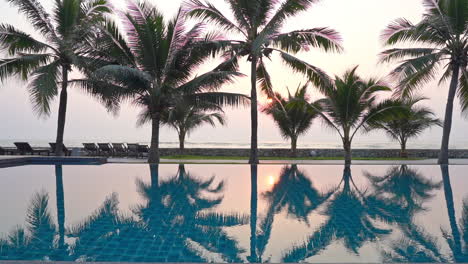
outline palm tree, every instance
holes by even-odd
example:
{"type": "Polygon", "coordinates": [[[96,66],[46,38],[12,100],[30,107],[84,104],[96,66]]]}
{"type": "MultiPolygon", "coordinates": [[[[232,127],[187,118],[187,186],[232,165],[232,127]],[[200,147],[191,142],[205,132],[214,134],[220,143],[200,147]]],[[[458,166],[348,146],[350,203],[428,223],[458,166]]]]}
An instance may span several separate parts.
{"type": "MultiPolygon", "coordinates": [[[[50,103],[58,94],[60,84],[61,88],[58,113],[58,122],[55,155],[63,155],[63,141],[68,97],[67,90],[69,79],[68,75],[74,65],[83,72],[89,65],[90,60],[87,56],[90,49],[88,44],[93,38],[98,29],[99,24],[104,20],[103,15],[109,11],[106,0],[56,0],[52,14],[46,12],[39,0],[8,0],[8,2],[17,7],[21,13],[25,14],[35,30],[42,35],[45,41],[39,40],[9,24],[0,24],[0,50],[8,52],[9,58],[0,59],[0,81],[15,75],[24,80],[29,80],[28,88],[35,111],[39,114],[50,115],[50,103]]],[[[99,97],[95,90],[87,90],[93,95],[99,97]]]]}
{"type": "Polygon", "coordinates": [[[111,22],[106,25],[107,30],[100,40],[101,58],[115,64],[105,66],[97,70],[93,78],[82,83],[84,86],[99,87],[114,92],[109,96],[130,101],[134,104],[143,108],[138,123],[152,122],[151,146],[148,162],[153,163],[159,163],[159,131],[162,113],[172,107],[176,99],[184,98],[193,102],[208,102],[222,104],[237,105],[246,101],[247,97],[239,94],[216,92],[222,84],[232,81],[234,77],[242,75],[233,70],[233,63],[223,63],[212,71],[193,77],[194,71],[209,57],[216,53],[219,48],[218,41],[220,36],[216,34],[201,35],[203,24],[197,24],[187,30],[184,12],[180,11],[172,20],[166,21],[162,13],[154,6],[146,2],[128,1],[128,11],[122,15],[126,38],[119,33],[115,23],[111,22]]]}
{"type": "Polygon", "coordinates": [[[297,141],[299,136],[307,132],[312,124],[312,120],[317,116],[317,112],[309,106],[308,99],[306,94],[308,83],[296,90],[295,94],[293,96],[288,90],[288,97],[284,98],[278,92],[275,96],[276,100],[273,101],[262,110],[267,114],[271,115],[278,126],[283,137],[291,139],[291,152],[293,157],[297,157],[297,141]]]}
{"type": "Polygon", "coordinates": [[[434,125],[441,126],[440,120],[434,117],[435,115],[429,108],[425,107],[416,106],[417,103],[427,98],[416,97],[418,98],[408,98],[402,99],[402,104],[406,109],[406,113],[400,117],[374,124],[374,128],[384,130],[390,138],[399,142],[401,148],[400,157],[408,158],[408,154],[406,151],[406,146],[407,142],[410,138],[414,138],[421,134],[426,129],[434,125]]]}
{"type": "Polygon", "coordinates": [[[192,131],[205,124],[209,124],[214,127],[216,125],[215,121],[218,121],[221,125],[225,124],[224,112],[220,106],[216,104],[207,103],[195,105],[185,100],[180,100],[167,113],[163,113],[162,118],[162,122],[173,128],[177,131],[179,138],[179,148],[181,153],[183,153],[185,146],[185,139],[192,131]]]}
{"type": "Polygon", "coordinates": [[[420,45],[420,47],[402,48],[393,48],[382,52],[382,61],[386,62],[403,60],[391,73],[400,83],[397,90],[398,94],[404,97],[411,95],[416,89],[435,78],[441,68],[446,69],[440,80],[439,85],[446,80],[451,79],[448,95],[444,121],[442,142],[438,164],[448,164],[448,157],[449,139],[451,130],[453,109],[453,102],[457,92],[464,112],[468,107],[468,72],[467,68],[468,60],[468,0],[423,0],[426,10],[422,20],[418,24],[413,24],[407,20],[402,18],[395,21],[387,27],[383,34],[385,43],[389,45],[403,44],[420,45]]]}
{"type": "Polygon", "coordinates": [[[364,80],[356,74],[357,66],[344,74],[342,78],[336,77],[333,85],[323,86],[318,87],[326,98],[317,101],[318,107],[312,104],[311,107],[315,109],[327,125],[336,130],[342,139],[345,155],[345,165],[351,164],[351,147],[352,141],[357,132],[364,128],[371,128],[370,124],[379,121],[386,120],[396,115],[398,103],[396,101],[386,100],[380,103],[376,102],[378,92],[391,91],[383,82],[374,79],[364,80]]]}
{"type": "Polygon", "coordinates": [[[280,33],[281,28],[288,18],[308,9],[316,0],[287,0],[279,1],[275,0],[225,1],[230,8],[235,20],[231,20],[210,3],[199,0],[190,0],[188,8],[190,16],[199,18],[205,21],[210,21],[224,30],[240,35],[241,39],[231,41],[231,45],[227,45],[225,56],[230,56],[233,61],[237,62],[240,57],[246,56],[251,65],[251,144],[250,163],[258,163],[258,144],[257,131],[258,123],[257,100],[257,81],[263,91],[270,97],[274,97],[271,80],[266,68],[264,60],[271,57],[272,53],[278,53],[283,62],[299,73],[307,75],[312,82],[318,86],[328,84],[330,80],[324,71],[295,57],[290,54],[302,51],[308,51],[310,47],[320,48],[326,51],[341,51],[341,39],[337,31],[324,27],[300,30],[284,33],[280,33]]]}

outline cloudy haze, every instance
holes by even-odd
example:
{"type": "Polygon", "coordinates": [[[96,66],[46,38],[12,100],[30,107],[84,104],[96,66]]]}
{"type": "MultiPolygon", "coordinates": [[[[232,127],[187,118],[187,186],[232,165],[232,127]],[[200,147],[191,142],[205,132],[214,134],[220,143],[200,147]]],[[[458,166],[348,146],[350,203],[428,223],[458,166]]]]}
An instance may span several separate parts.
{"type": "MultiPolygon", "coordinates": [[[[391,21],[399,17],[404,17],[414,22],[419,21],[423,12],[421,0],[323,0],[308,11],[290,20],[285,26],[284,31],[324,26],[331,27],[341,33],[345,50],[344,54],[326,54],[314,51],[297,55],[302,59],[323,69],[331,75],[339,74],[356,65],[360,65],[358,72],[364,76],[385,77],[392,65],[379,65],[377,55],[383,48],[380,41],[380,33],[391,21]]],[[[149,141],[151,127],[147,126],[136,128],[135,123],[138,110],[126,104],[117,116],[109,115],[104,108],[95,101],[79,91],[70,91],[65,134],[65,142],[98,141],[149,141]]],[[[0,142],[11,142],[15,140],[50,141],[55,140],[57,103],[56,99],[50,118],[43,118],[34,114],[27,92],[26,83],[15,80],[10,80],[0,85],[0,123],[3,124],[0,134],[0,142]]],[[[250,136],[249,110],[245,109],[227,109],[228,126],[215,128],[204,127],[193,133],[187,141],[192,142],[221,142],[248,143],[250,136]]],[[[273,77],[274,89],[285,93],[286,87],[293,90],[301,83],[305,82],[304,78],[293,73],[278,61],[273,59],[267,67],[273,77]]],[[[303,144],[318,146],[339,146],[338,136],[330,130],[323,127],[320,122],[316,121],[309,133],[299,140],[299,147],[303,144]]],[[[439,117],[443,117],[448,84],[438,88],[435,82],[421,89],[424,95],[432,99],[425,103],[432,107],[439,117]]],[[[29,33],[35,34],[24,18],[4,0],[0,0],[1,23],[9,23],[29,33]]],[[[465,136],[468,126],[467,120],[462,118],[457,102],[454,118],[453,134],[451,142],[454,147],[468,147],[468,141],[465,136]]],[[[279,142],[283,141],[277,129],[269,117],[261,115],[259,129],[260,142],[279,142]]],[[[377,144],[381,147],[391,146],[397,147],[382,134],[373,133],[359,136],[355,141],[356,145],[365,147],[377,144]]],[[[433,128],[408,146],[438,147],[441,135],[441,128],[433,128]]],[[[182,0],[155,0],[149,1],[158,6],[167,16],[172,16],[177,10],[182,0]]],[[[240,78],[235,84],[227,86],[224,90],[249,94],[249,78],[240,78]]],[[[161,137],[162,142],[177,141],[175,131],[164,128],[161,137]]],[[[226,7],[221,0],[210,1],[228,14],[226,7]]],[[[51,8],[53,0],[40,0],[47,9],[51,8]]],[[[125,7],[122,0],[113,0],[114,5],[119,8],[125,7]]],[[[311,88],[309,93],[313,99],[321,96],[311,88]]],[[[249,72],[248,65],[243,63],[240,70],[245,73],[249,72]]],[[[208,63],[201,70],[211,69],[215,63],[208,63]]]]}

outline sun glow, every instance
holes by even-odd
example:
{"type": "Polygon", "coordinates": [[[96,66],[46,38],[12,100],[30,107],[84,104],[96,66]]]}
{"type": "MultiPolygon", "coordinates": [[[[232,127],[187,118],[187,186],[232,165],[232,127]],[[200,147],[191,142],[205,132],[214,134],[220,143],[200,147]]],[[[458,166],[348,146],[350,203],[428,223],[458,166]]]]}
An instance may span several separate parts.
{"type": "Polygon", "coordinates": [[[277,182],[277,178],[271,175],[270,174],[267,178],[267,184],[270,186],[272,186],[276,184],[277,182]]]}

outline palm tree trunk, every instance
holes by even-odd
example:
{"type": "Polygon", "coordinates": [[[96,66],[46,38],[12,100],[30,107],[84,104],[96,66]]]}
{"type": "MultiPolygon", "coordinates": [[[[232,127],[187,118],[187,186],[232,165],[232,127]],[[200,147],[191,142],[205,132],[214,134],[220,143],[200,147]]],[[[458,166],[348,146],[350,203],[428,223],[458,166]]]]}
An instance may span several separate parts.
{"type": "Polygon", "coordinates": [[[251,164],[251,188],[250,211],[250,229],[251,233],[250,238],[250,255],[247,260],[251,263],[255,263],[259,262],[257,254],[257,236],[256,232],[257,226],[257,195],[258,197],[257,190],[257,180],[258,166],[255,164],[251,164]]]}
{"type": "Polygon", "coordinates": [[[291,136],[291,151],[292,157],[297,157],[297,136],[293,136],[292,138],[291,136]]]}
{"type": "Polygon", "coordinates": [[[160,162],[159,145],[159,140],[160,120],[160,113],[154,113],[156,114],[152,114],[152,131],[151,144],[149,154],[148,163],[155,164],[160,162]]]}
{"type": "Polygon", "coordinates": [[[251,64],[251,99],[250,97],[251,103],[251,150],[249,162],[251,164],[259,164],[258,153],[258,122],[257,99],[257,91],[256,86],[257,78],[256,74],[257,62],[257,57],[253,54],[251,64]]]}
{"type": "Polygon", "coordinates": [[[185,147],[185,132],[181,130],[179,134],[179,148],[180,154],[183,154],[185,147]]]}
{"type": "Polygon", "coordinates": [[[350,141],[346,139],[343,144],[344,148],[345,156],[345,165],[347,166],[351,165],[352,155],[351,147],[351,143],[350,141]]]}
{"type": "Polygon", "coordinates": [[[441,148],[438,163],[441,164],[448,164],[449,139],[451,131],[452,122],[453,108],[453,104],[457,89],[458,85],[458,82],[460,66],[456,63],[453,67],[452,79],[451,80],[446,107],[445,114],[443,133],[441,148]]]}
{"type": "Polygon", "coordinates": [[[63,156],[63,143],[65,124],[66,119],[67,101],[68,71],[68,66],[63,66],[62,69],[62,84],[59,102],[58,118],[58,122],[56,140],[56,144],[55,155],[58,156],[63,156]]]}
{"type": "Polygon", "coordinates": [[[408,158],[408,154],[406,150],[406,140],[403,140],[400,145],[401,145],[400,157],[403,158],[408,158]]]}
{"type": "Polygon", "coordinates": [[[448,212],[449,221],[452,232],[453,246],[453,254],[455,262],[460,262],[460,258],[462,254],[461,249],[461,239],[460,232],[456,220],[455,210],[453,198],[453,194],[450,181],[449,170],[449,166],[445,164],[440,166],[442,174],[444,190],[445,199],[448,212]]]}
{"type": "Polygon", "coordinates": [[[56,186],[57,214],[58,232],[59,236],[58,243],[58,247],[62,250],[65,246],[64,238],[65,234],[65,214],[64,197],[63,174],[62,165],[55,165],[56,186]]]}

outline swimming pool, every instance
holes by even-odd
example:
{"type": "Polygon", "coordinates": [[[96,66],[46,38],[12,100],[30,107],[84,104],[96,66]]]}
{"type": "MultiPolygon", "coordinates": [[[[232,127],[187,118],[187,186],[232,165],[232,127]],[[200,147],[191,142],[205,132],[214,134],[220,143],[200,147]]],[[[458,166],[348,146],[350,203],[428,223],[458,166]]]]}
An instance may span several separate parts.
{"type": "Polygon", "coordinates": [[[118,261],[135,262],[384,262],[466,262],[468,258],[468,213],[467,166],[374,166],[354,165],[349,169],[342,166],[308,165],[181,165],[105,164],[101,165],[30,165],[0,169],[0,260],[118,261]]]}

